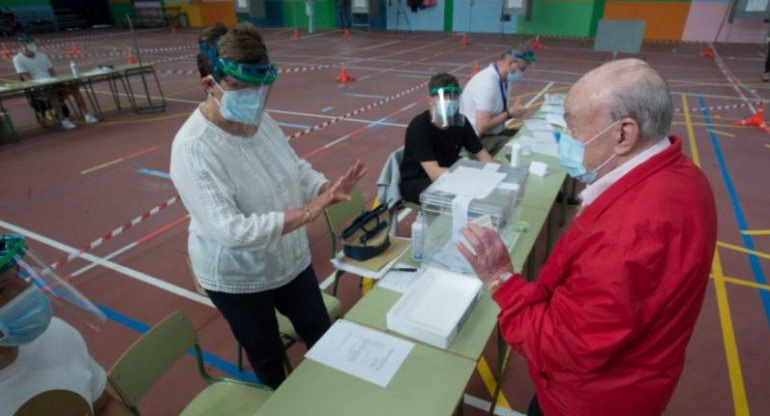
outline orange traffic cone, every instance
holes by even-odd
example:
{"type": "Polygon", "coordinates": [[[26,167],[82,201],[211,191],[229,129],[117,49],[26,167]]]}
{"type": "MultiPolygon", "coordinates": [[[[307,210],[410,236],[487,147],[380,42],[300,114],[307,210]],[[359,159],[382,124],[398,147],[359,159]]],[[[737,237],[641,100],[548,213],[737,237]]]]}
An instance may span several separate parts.
{"type": "Polygon", "coordinates": [[[470,44],[467,38],[467,34],[465,33],[464,32],[461,36],[461,40],[457,43],[462,46],[467,46],[470,44]]]}
{"type": "Polygon", "coordinates": [[[474,64],[472,71],[472,75],[476,75],[480,70],[479,64],[477,60],[474,64]]]}
{"type": "Polygon", "coordinates": [[[740,126],[754,126],[766,133],[770,133],[770,129],[764,121],[763,119],[765,104],[761,103],[758,107],[756,112],[750,117],[746,119],[737,121],[733,125],[740,126]]]}
{"type": "Polygon", "coordinates": [[[349,75],[347,71],[344,63],[342,63],[341,66],[341,70],[340,74],[336,79],[335,77],[335,81],[340,82],[344,84],[349,82],[356,81],[354,80],[356,79],[349,75]]]}
{"type": "Polygon", "coordinates": [[[530,49],[540,49],[544,48],[544,47],[540,39],[540,35],[536,36],[535,40],[532,45],[530,49]]]}
{"type": "Polygon", "coordinates": [[[343,34],[342,41],[345,42],[350,42],[352,39],[352,37],[350,33],[347,29],[345,29],[343,34]]]}
{"type": "Polygon", "coordinates": [[[700,53],[699,55],[703,57],[712,57],[715,55],[711,46],[708,46],[705,50],[700,53]]]}
{"type": "Polygon", "coordinates": [[[173,36],[177,36],[178,34],[177,28],[175,26],[171,26],[171,35],[173,36]]]}
{"type": "Polygon", "coordinates": [[[292,35],[293,39],[300,39],[301,37],[299,33],[298,29],[295,28],[292,35]]]}
{"type": "Polygon", "coordinates": [[[69,53],[71,55],[78,56],[82,54],[82,52],[80,48],[74,43],[73,42],[72,47],[69,53]]]}
{"type": "Polygon", "coordinates": [[[10,51],[5,43],[3,43],[2,46],[2,56],[6,58],[11,58],[13,54],[11,50],[10,51]]]}

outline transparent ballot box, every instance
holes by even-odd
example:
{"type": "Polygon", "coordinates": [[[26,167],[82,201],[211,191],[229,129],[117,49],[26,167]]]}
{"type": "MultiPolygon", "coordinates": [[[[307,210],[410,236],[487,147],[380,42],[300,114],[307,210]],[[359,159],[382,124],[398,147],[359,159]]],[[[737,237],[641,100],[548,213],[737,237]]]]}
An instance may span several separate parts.
{"type": "Polygon", "coordinates": [[[460,232],[461,228],[471,222],[496,230],[508,248],[512,249],[519,235],[518,226],[521,211],[520,204],[528,174],[527,169],[461,159],[421,194],[423,229],[422,238],[423,266],[433,267],[463,274],[474,275],[473,270],[456,247],[456,241],[465,241],[460,232]]]}

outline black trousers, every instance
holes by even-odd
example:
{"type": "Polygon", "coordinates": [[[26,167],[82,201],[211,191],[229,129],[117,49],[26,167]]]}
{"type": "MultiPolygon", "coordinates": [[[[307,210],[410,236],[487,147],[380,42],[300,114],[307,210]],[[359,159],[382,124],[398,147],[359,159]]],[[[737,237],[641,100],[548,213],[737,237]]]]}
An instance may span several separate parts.
{"type": "Polygon", "coordinates": [[[402,199],[413,203],[420,204],[420,194],[432,183],[429,177],[424,176],[406,179],[402,179],[399,188],[402,199]]]}
{"type": "Polygon", "coordinates": [[[765,62],[765,67],[764,72],[766,73],[770,72],[770,42],[768,42],[768,51],[765,62]]]}
{"type": "Polygon", "coordinates": [[[235,337],[243,347],[255,373],[261,382],[276,389],[286,377],[283,365],[283,344],[279,334],[277,319],[274,313],[276,309],[288,318],[309,349],[316,343],[331,325],[323,301],[314,270],[311,265],[290,282],[282,287],[258,293],[232,294],[212,291],[207,291],[211,300],[227,321],[235,337]]]}
{"type": "Polygon", "coordinates": [[[540,408],[537,398],[536,393],[533,397],[528,409],[527,416],[544,416],[544,414],[540,408]]]}

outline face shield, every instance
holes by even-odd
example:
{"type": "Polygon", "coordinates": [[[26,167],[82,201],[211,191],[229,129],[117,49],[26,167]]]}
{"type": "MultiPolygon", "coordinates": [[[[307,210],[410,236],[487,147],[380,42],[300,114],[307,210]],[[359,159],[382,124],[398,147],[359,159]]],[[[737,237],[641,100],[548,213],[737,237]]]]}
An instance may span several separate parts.
{"type": "Polygon", "coordinates": [[[97,331],[105,320],[104,314],[81,293],[51,269],[46,264],[38,254],[26,247],[24,237],[17,234],[1,234],[0,239],[0,346],[18,346],[30,343],[40,336],[47,328],[54,313],[64,319],[72,322],[79,321],[97,331]]]}
{"type": "Polygon", "coordinates": [[[452,86],[440,87],[432,88],[430,92],[432,99],[432,123],[439,128],[444,129],[455,126],[464,126],[465,118],[459,111],[459,98],[462,91],[460,87],[452,86]]]}
{"type": "Polygon", "coordinates": [[[218,82],[217,87],[221,90],[222,96],[217,100],[222,118],[233,123],[241,124],[247,127],[253,127],[258,125],[265,110],[267,101],[271,88],[277,77],[277,70],[274,64],[251,64],[239,63],[222,59],[217,59],[214,72],[214,79],[218,82]]]}

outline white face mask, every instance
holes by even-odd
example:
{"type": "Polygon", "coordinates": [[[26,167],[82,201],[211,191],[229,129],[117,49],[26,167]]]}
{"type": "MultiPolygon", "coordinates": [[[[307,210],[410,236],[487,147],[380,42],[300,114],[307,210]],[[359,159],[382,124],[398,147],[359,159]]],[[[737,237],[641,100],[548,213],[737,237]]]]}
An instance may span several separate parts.
{"type": "Polygon", "coordinates": [[[33,53],[37,51],[37,45],[33,43],[32,43],[25,45],[26,50],[33,53]]]}

